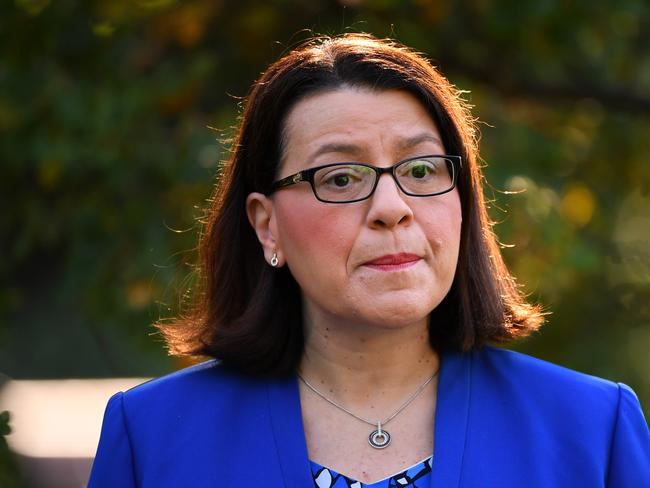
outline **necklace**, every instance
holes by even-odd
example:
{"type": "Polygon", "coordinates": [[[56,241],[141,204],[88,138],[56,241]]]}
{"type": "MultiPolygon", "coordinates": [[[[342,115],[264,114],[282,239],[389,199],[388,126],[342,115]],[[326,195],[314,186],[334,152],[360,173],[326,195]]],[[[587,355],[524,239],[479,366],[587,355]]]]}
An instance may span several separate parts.
{"type": "Polygon", "coordinates": [[[376,428],[369,434],[368,441],[371,447],[378,449],[384,449],[391,443],[391,437],[390,433],[381,427],[385,425],[393,419],[414,401],[426,387],[436,376],[439,370],[436,370],[432,376],[430,377],[412,393],[410,397],[395,411],[384,420],[375,422],[364,418],[357,415],[341,405],[327,397],[307,381],[302,375],[297,374],[301,381],[312,391],[321,398],[337,408],[357,419],[376,428]]]}

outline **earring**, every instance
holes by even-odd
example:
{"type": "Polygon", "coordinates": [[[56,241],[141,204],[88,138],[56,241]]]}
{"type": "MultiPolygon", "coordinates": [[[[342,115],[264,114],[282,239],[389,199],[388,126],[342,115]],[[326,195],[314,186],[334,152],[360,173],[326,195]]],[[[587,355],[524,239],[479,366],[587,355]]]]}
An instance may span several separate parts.
{"type": "Polygon", "coordinates": [[[279,262],[276,252],[274,252],[272,257],[270,261],[271,266],[275,268],[276,267],[278,266],[279,262]]]}

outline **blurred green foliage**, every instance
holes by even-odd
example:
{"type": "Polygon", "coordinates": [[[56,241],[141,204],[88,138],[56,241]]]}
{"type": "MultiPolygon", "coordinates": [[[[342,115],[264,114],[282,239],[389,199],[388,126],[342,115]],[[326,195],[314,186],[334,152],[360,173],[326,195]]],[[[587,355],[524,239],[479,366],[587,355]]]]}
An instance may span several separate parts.
{"type": "Polygon", "coordinates": [[[507,260],[526,292],[552,312],[542,332],[516,348],[573,368],[631,384],[650,409],[650,38],[650,4],[644,0],[610,2],[586,0],[553,1],[313,0],[88,0],[17,0],[0,4],[0,192],[2,196],[0,226],[0,370],[13,377],[77,377],[160,374],[180,365],[169,360],[150,323],[178,308],[178,295],[189,286],[200,216],[238,112],[240,100],[265,66],[312,33],[336,34],[348,30],[393,37],[426,53],[456,85],[464,89],[482,123],[482,150],[493,217],[507,260]]]}

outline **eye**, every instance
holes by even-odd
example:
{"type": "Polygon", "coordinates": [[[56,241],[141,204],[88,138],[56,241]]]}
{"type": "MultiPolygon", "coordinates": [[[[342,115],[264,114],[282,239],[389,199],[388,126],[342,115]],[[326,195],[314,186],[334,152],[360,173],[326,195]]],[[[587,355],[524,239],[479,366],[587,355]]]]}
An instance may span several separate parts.
{"type": "Polygon", "coordinates": [[[333,185],[339,187],[344,187],[349,184],[351,179],[349,175],[343,174],[340,174],[332,176],[330,180],[333,185]]]}
{"type": "Polygon", "coordinates": [[[431,168],[424,164],[413,164],[409,169],[412,177],[420,179],[426,177],[431,172],[431,168]]]}
{"type": "Polygon", "coordinates": [[[340,189],[344,189],[359,183],[363,180],[363,175],[358,168],[351,166],[339,166],[337,167],[328,168],[317,174],[315,179],[318,186],[322,186],[340,189]]]}
{"type": "Polygon", "coordinates": [[[404,178],[419,180],[421,180],[436,176],[440,170],[438,160],[422,159],[416,159],[407,162],[398,168],[398,176],[404,178]]]}

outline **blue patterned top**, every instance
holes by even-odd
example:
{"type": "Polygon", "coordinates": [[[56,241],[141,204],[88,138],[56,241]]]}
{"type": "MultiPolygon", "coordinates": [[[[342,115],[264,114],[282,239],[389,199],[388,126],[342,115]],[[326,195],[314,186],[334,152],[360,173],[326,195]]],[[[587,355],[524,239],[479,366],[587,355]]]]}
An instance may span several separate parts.
{"type": "Polygon", "coordinates": [[[311,467],[315,488],[415,488],[421,488],[430,486],[432,466],[432,455],[430,457],[414,465],[406,470],[374,483],[366,484],[353,479],[338,473],[333,470],[322,466],[310,460],[311,467]]]}

